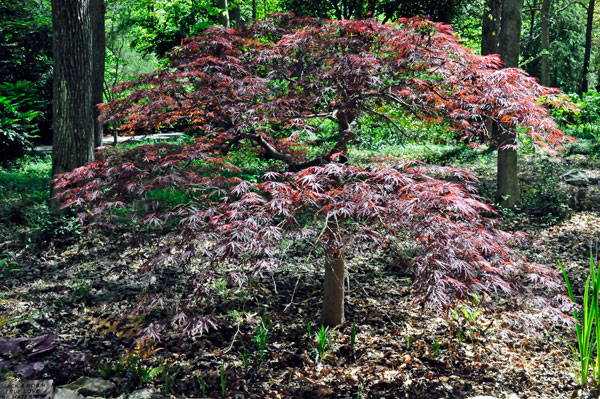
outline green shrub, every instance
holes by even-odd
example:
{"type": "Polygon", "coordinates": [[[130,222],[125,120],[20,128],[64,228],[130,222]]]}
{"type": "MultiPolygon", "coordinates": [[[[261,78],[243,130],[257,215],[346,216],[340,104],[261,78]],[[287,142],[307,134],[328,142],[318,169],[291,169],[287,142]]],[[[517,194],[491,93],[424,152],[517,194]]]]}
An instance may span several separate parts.
{"type": "Polygon", "coordinates": [[[564,218],[571,209],[569,205],[572,195],[559,184],[560,180],[558,174],[554,172],[555,166],[546,162],[541,164],[540,168],[537,174],[538,179],[530,184],[523,184],[522,191],[523,210],[530,215],[540,217],[556,218],[564,218]]]}
{"type": "Polygon", "coordinates": [[[578,106],[578,110],[574,112],[563,108],[553,109],[552,113],[554,118],[565,132],[577,138],[592,139],[597,143],[600,139],[600,93],[593,89],[580,96],[576,94],[571,94],[567,97],[578,106]]]}
{"type": "Polygon", "coordinates": [[[14,84],[8,83],[0,84],[0,162],[4,162],[21,156],[27,147],[31,146],[31,141],[36,135],[39,129],[37,123],[37,119],[41,116],[42,112],[38,110],[39,106],[35,90],[29,82],[18,82],[14,84]]]}

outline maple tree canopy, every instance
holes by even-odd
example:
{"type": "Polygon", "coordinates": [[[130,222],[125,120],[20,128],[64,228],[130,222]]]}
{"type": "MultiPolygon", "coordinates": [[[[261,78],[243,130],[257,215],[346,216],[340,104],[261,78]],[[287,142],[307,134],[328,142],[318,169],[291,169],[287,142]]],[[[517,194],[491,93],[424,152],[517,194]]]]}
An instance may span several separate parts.
{"type": "MultiPolygon", "coordinates": [[[[503,69],[497,56],[479,56],[460,44],[448,26],[417,18],[384,25],[372,20],[329,21],[279,14],[236,30],[212,26],[200,36],[186,40],[171,52],[169,67],[115,87],[123,97],[103,107],[105,122],[118,124],[123,132],[148,131],[182,126],[197,137],[192,143],[147,145],[124,151],[102,150],[94,163],[54,178],[65,207],[81,208],[80,218],[89,226],[113,227],[132,220],[150,228],[164,228],[170,232],[168,243],[148,264],[149,268],[174,262],[199,269],[193,290],[206,301],[211,281],[224,276],[232,283],[243,285],[249,277],[276,268],[285,251],[282,244],[287,241],[320,253],[350,255],[366,251],[399,251],[398,242],[413,241],[415,255],[410,264],[414,277],[414,292],[422,304],[443,310],[475,293],[531,299],[553,315],[560,315],[555,306],[567,303],[566,296],[538,299],[531,286],[555,291],[560,286],[557,274],[541,265],[529,264],[509,249],[509,243],[522,237],[497,230],[482,214],[494,211],[475,194],[476,177],[472,173],[454,168],[429,167],[418,163],[362,168],[350,165],[346,150],[357,134],[356,123],[365,114],[386,124],[396,124],[390,110],[401,110],[432,122],[446,121],[460,140],[475,143],[493,141],[485,121],[495,120],[500,129],[519,127],[533,142],[545,147],[557,147],[566,139],[542,104],[565,103],[559,91],[541,86],[517,68],[503,69]],[[232,161],[233,150],[280,162],[272,163],[274,169],[257,182],[246,181],[232,161]],[[334,131],[321,127],[325,121],[335,126],[334,131]],[[236,258],[235,268],[221,266],[236,258]]],[[[212,325],[210,319],[182,311],[174,323],[190,334],[202,333],[212,325]]],[[[160,328],[151,324],[146,336],[158,339],[160,328]]]]}

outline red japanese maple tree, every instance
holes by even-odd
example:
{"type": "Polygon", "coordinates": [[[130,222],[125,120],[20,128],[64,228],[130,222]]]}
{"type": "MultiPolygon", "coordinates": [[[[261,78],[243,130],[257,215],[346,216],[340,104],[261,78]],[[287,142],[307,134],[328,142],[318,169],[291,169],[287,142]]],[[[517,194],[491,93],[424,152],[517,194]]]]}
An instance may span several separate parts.
{"type": "MultiPolygon", "coordinates": [[[[461,169],[429,167],[418,163],[360,168],[352,165],[346,150],[357,134],[356,124],[361,116],[369,115],[385,124],[396,124],[387,110],[400,109],[432,122],[447,121],[460,141],[481,142],[493,140],[486,128],[486,120],[495,120],[500,128],[519,126],[541,146],[558,146],[565,138],[539,101],[562,102],[558,91],[541,86],[518,69],[502,69],[496,56],[479,57],[459,43],[448,26],[421,19],[402,20],[397,24],[382,25],[373,20],[333,21],[303,18],[280,14],[237,30],[213,27],[172,51],[169,67],[116,87],[122,98],[104,106],[105,121],[118,124],[123,131],[150,131],[181,125],[198,137],[190,144],[141,146],[124,152],[105,150],[94,163],[54,178],[55,186],[64,190],[57,197],[65,206],[82,208],[81,219],[89,225],[109,227],[126,217],[145,225],[170,229],[170,244],[149,263],[155,265],[205,258],[196,283],[199,294],[218,273],[220,263],[236,259],[236,270],[227,271],[230,280],[243,284],[248,274],[260,274],[277,266],[286,240],[321,248],[325,257],[325,283],[322,316],[324,323],[334,325],[343,322],[345,261],[355,252],[377,249],[395,250],[400,240],[414,240],[416,256],[411,261],[416,296],[427,306],[446,308],[474,293],[495,295],[519,293],[533,298],[533,292],[521,285],[525,278],[544,288],[557,289],[557,274],[542,266],[526,263],[508,248],[513,236],[496,229],[482,214],[493,210],[475,194],[476,176],[461,169]],[[274,170],[255,183],[243,179],[229,156],[233,150],[273,161],[274,170]],[[324,120],[337,126],[334,133],[321,127],[324,120]],[[176,194],[181,200],[174,202],[156,192],[176,194]],[[176,258],[171,248],[176,245],[184,250],[176,258]]],[[[180,313],[176,323],[188,332],[201,332],[208,328],[207,320],[180,313]]]]}

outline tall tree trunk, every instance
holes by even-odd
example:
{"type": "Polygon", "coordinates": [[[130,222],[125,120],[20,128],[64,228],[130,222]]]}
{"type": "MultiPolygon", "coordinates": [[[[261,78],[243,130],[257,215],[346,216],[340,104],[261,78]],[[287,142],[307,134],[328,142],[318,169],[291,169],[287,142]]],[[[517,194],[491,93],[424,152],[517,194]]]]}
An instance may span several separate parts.
{"type": "Polygon", "coordinates": [[[488,0],[486,8],[484,11],[482,19],[482,34],[481,53],[482,55],[495,54],[499,54],[499,42],[501,23],[502,0],[488,0]]]}
{"type": "MultiPolygon", "coordinates": [[[[327,250],[325,262],[324,293],[321,316],[323,324],[327,326],[336,326],[344,323],[344,286],[345,270],[344,253],[338,242],[338,245],[332,245],[327,250]]],[[[335,238],[339,233],[339,229],[337,223],[342,223],[342,221],[334,220],[330,220],[327,227],[330,233],[335,238]]],[[[332,242],[338,241],[334,238],[332,238],[332,242]]]]}
{"type": "Polygon", "coordinates": [[[237,4],[229,11],[230,21],[230,25],[233,21],[233,26],[238,29],[241,24],[241,11],[240,6],[241,5],[237,4]]]}
{"type": "Polygon", "coordinates": [[[103,93],[106,51],[105,24],[105,7],[104,0],[90,0],[90,12],[92,43],[92,94],[93,114],[95,123],[94,128],[94,145],[98,146],[102,145],[103,133],[103,122],[99,120],[100,113],[97,105],[103,102],[103,93]]]}
{"type": "Polygon", "coordinates": [[[52,0],[53,48],[54,57],[53,100],[53,131],[52,174],[62,173],[86,164],[93,160],[94,128],[94,122],[92,110],[91,69],[91,34],[89,8],[89,0],[52,0]]]}
{"type": "MultiPolygon", "coordinates": [[[[500,135],[498,142],[499,148],[498,152],[497,181],[498,198],[502,206],[509,208],[514,208],[516,204],[520,203],[520,196],[518,176],[517,157],[517,152],[514,147],[516,144],[516,131],[513,129],[503,131],[500,135]]],[[[506,67],[518,67],[520,48],[520,39],[522,20],[522,12],[523,0],[503,0],[500,36],[500,52],[501,58],[506,67]]]]}
{"type": "MultiPolygon", "coordinates": [[[[501,24],[502,0],[488,0],[482,16],[482,32],[481,55],[498,54],[499,52],[499,41],[501,24]]],[[[486,128],[491,139],[493,139],[496,135],[497,127],[489,117],[486,121],[486,128]]],[[[490,152],[497,148],[492,144],[490,144],[490,152]]]]}
{"type": "Polygon", "coordinates": [[[255,20],[257,19],[257,0],[252,0],[252,19],[255,20]]]}
{"type": "Polygon", "coordinates": [[[529,23],[530,23],[529,29],[529,33],[527,41],[527,44],[523,47],[525,47],[525,52],[528,53],[533,44],[534,36],[534,30],[535,24],[536,12],[538,9],[538,0],[533,0],[533,3],[530,3],[530,11],[531,15],[529,23]]]}
{"type": "Polygon", "coordinates": [[[228,0],[217,0],[217,6],[219,10],[219,19],[218,19],[220,24],[226,27],[230,27],[230,19],[228,7],[228,0]]]}
{"type": "Polygon", "coordinates": [[[541,71],[541,84],[545,86],[550,86],[549,69],[549,23],[551,0],[543,0],[542,4],[541,17],[541,42],[542,48],[541,71]]]}
{"type": "Polygon", "coordinates": [[[587,11],[587,22],[586,27],[585,46],[585,50],[583,64],[583,71],[582,82],[580,90],[581,93],[587,92],[589,89],[589,70],[591,54],[592,39],[593,21],[594,12],[595,4],[595,0],[589,0],[587,11]]]}

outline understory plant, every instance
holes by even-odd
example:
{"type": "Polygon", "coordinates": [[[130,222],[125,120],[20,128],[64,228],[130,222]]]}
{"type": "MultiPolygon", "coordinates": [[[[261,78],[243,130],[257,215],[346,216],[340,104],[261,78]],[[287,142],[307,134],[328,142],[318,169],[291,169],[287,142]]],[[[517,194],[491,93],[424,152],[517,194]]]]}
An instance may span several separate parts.
{"type": "Polygon", "coordinates": [[[322,360],[323,360],[326,354],[329,347],[329,328],[321,324],[321,328],[315,333],[315,363],[317,363],[322,360]]]}
{"type": "MultiPolygon", "coordinates": [[[[588,385],[590,368],[592,372],[591,378],[598,384],[600,375],[600,355],[598,349],[598,341],[600,337],[600,304],[598,299],[600,287],[600,274],[597,269],[595,264],[593,254],[590,257],[590,270],[586,282],[580,311],[573,309],[573,316],[576,322],[575,326],[577,339],[577,346],[569,345],[575,361],[571,365],[576,379],[579,384],[583,386],[588,385]]],[[[568,294],[572,302],[576,301],[569,278],[560,260],[559,265],[562,271],[567,288],[568,294]]]]}
{"type": "Polygon", "coordinates": [[[103,365],[99,371],[102,377],[106,378],[117,377],[124,378],[124,388],[126,392],[130,392],[149,383],[153,382],[155,378],[165,371],[163,367],[146,367],[138,356],[131,354],[121,359],[115,365],[107,364],[103,365]]]}
{"type": "MultiPolygon", "coordinates": [[[[353,165],[348,150],[361,133],[359,122],[364,115],[401,135],[403,127],[398,121],[401,114],[414,114],[425,122],[447,126],[453,138],[468,143],[491,141],[485,122],[493,119],[501,130],[522,126],[521,131],[542,146],[559,146],[566,139],[539,101],[561,105],[565,100],[556,90],[543,87],[517,69],[503,69],[497,56],[479,56],[460,44],[448,26],[417,18],[384,25],[374,20],[329,21],[277,13],[267,21],[256,21],[237,30],[213,26],[172,51],[169,67],[116,87],[117,99],[103,107],[106,122],[120,124],[123,133],[185,125],[196,140],[176,145],[161,143],[121,151],[105,149],[92,163],[54,178],[56,198],[66,208],[76,208],[84,226],[110,230],[128,223],[141,231],[169,232],[168,242],[146,264],[145,272],[152,273],[163,264],[194,268],[192,309],[202,298],[217,295],[211,288],[217,280],[242,287],[253,278],[276,270],[286,256],[286,241],[323,255],[324,286],[321,316],[324,326],[340,325],[344,320],[344,284],[347,259],[376,250],[398,252],[398,242],[413,240],[416,254],[407,264],[414,275],[413,292],[418,304],[444,312],[473,293],[512,298],[536,296],[522,283],[524,275],[551,290],[559,288],[559,275],[545,267],[526,262],[508,247],[522,236],[502,232],[488,216],[495,211],[476,194],[477,177],[465,170],[430,166],[414,162],[387,165],[375,160],[361,167],[353,165]],[[248,177],[238,160],[254,158],[268,170],[248,177]],[[173,197],[184,199],[173,204],[173,197]]],[[[191,335],[203,334],[215,326],[208,316],[198,316],[180,302],[172,325],[191,335]]],[[[161,319],[149,325],[142,337],[157,339],[169,323],[161,319]]],[[[556,318],[561,316],[549,298],[543,302],[556,318]]]]}
{"type": "Polygon", "coordinates": [[[255,328],[254,335],[252,339],[257,345],[257,357],[260,361],[264,360],[265,356],[267,352],[266,345],[267,341],[269,338],[269,329],[271,328],[272,324],[268,319],[262,318],[260,324],[255,328]]]}

